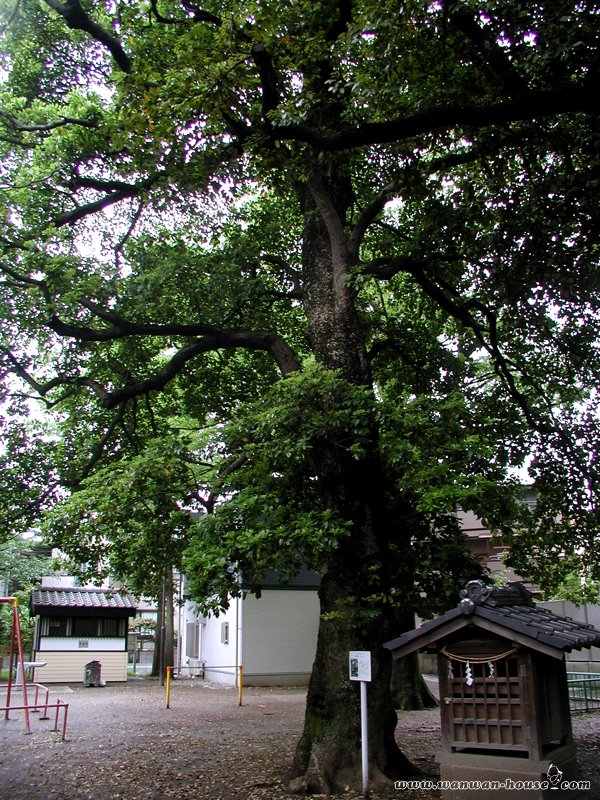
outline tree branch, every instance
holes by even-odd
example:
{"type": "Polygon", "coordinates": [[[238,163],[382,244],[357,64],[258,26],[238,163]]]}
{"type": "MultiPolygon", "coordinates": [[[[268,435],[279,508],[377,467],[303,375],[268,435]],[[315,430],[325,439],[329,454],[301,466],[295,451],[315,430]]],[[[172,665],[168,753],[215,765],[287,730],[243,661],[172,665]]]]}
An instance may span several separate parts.
{"type": "Polygon", "coordinates": [[[158,21],[165,24],[188,24],[191,22],[204,22],[220,27],[222,26],[222,20],[218,17],[201,9],[194,4],[182,0],[181,5],[185,10],[192,13],[191,20],[188,16],[184,19],[177,19],[163,16],[158,10],[158,0],[151,0],[151,6],[153,14],[158,21]]]}
{"type": "MultiPolygon", "coordinates": [[[[49,303],[51,299],[51,295],[47,285],[44,281],[22,274],[5,263],[0,262],[0,272],[4,273],[9,276],[18,284],[22,286],[29,286],[34,287],[40,291],[45,301],[49,303]]],[[[17,247],[14,243],[8,246],[17,247]]]]}
{"type": "Polygon", "coordinates": [[[294,351],[277,335],[269,332],[235,331],[222,331],[211,336],[207,336],[183,347],[172,357],[166,365],[149,378],[139,381],[131,381],[122,388],[105,394],[102,404],[105,408],[112,408],[128,400],[152,391],[159,391],[180,373],[189,361],[204,353],[222,349],[233,349],[240,348],[265,351],[272,356],[284,376],[300,369],[300,364],[294,351]]]}
{"type": "Polygon", "coordinates": [[[18,376],[35,391],[38,396],[43,398],[47,394],[54,388],[63,385],[65,381],[64,376],[56,376],[51,380],[43,384],[38,382],[19,361],[11,351],[5,348],[1,348],[5,355],[11,366],[10,371],[18,376]]]}
{"type": "MultiPolygon", "coordinates": [[[[431,175],[441,172],[446,172],[455,168],[472,164],[480,160],[496,155],[502,148],[522,144],[526,136],[522,130],[518,133],[504,131],[483,146],[475,145],[457,152],[451,152],[446,155],[434,158],[428,163],[421,163],[420,168],[423,174],[431,175]]],[[[356,223],[349,240],[349,248],[354,260],[358,260],[359,250],[366,232],[391,199],[401,193],[403,186],[401,172],[397,177],[381,190],[362,211],[356,223]]],[[[393,277],[394,271],[393,260],[387,259],[380,259],[380,266],[383,271],[378,273],[377,278],[393,277]]],[[[401,261],[396,264],[401,272],[405,268],[401,261]]],[[[443,257],[439,254],[432,257],[438,259],[443,257]]],[[[373,266],[377,272],[376,262],[372,262],[373,266]]],[[[536,127],[536,133],[539,133],[539,127],[536,127]]]]}
{"type": "Polygon", "coordinates": [[[225,465],[218,471],[216,481],[213,487],[210,491],[205,501],[198,498],[206,510],[207,515],[213,513],[214,509],[225,479],[228,475],[234,472],[246,463],[248,457],[243,453],[232,461],[225,465]]]}
{"type": "Polygon", "coordinates": [[[84,479],[90,475],[93,469],[102,457],[108,443],[112,437],[115,430],[123,421],[125,416],[126,404],[122,403],[119,407],[116,413],[105,432],[95,446],[84,468],[77,478],[70,480],[65,480],[64,485],[68,488],[76,488],[84,479]]]}
{"type": "MultiPolygon", "coordinates": [[[[145,335],[160,336],[200,336],[205,337],[182,347],[157,374],[146,381],[134,383],[123,389],[108,395],[95,384],[88,383],[107,408],[132,397],[162,388],[181,371],[187,362],[202,353],[222,349],[244,348],[264,351],[270,354],[284,375],[299,369],[300,365],[296,354],[282,338],[272,332],[239,330],[223,330],[211,325],[200,324],[190,325],[171,323],[162,324],[129,322],[114,312],[100,307],[88,299],[81,303],[96,316],[109,324],[107,328],[97,329],[63,322],[55,314],[48,322],[48,327],[59,335],[87,342],[106,342],[128,337],[145,335]]],[[[80,384],[86,379],[78,378],[80,384]]]]}
{"type": "Polygon", "coordinates": [[[528,88],[526,83],[506,54],[494,39],[487,36],[485,32],[478,23],[476,17],[465,8],[461,8],[456,0],[450,0],[445,4],[450,22],[471,42],[482,64],[492,77],[500,81],[502,89],[510,96],[522,94],[528,88]]]}
{"type": "Polygon", "coordinates": [[[200,323],[196,324],[162,323],[136,323],[127,320],[120,315],[88,299],[82,299],[80,303],[102,321],[110,323],[109,327],[97,329],[81,325],[74,325],[64,322],[56,315],[49,320],[48,327],[59,335],[89,342],[107,342],[129,337],[146,335],[155,336],[174,336],[195,337],[204,335],[211,336],[218,336],[222,330],[214,326],[200,323]]]}
{"type": "Polygon", "coordinates": [[[130,73],[132,69],[132,63],[119,41],[109,32],[92,20],[84,10],[78,0],[65,0],[64,4],[56,0],[43,0],[46,4],[55,10],[59,15],[63,17],[68,27],[86,32],[94,39],[107,48],[121,70],[126,73],[130,73]]]}
{"type": "Polygon", "coordinates": [[[375,259],[370,262],[361,269],[361,274],[372,276],[379,280],[388,280],[401,272],[413,274],[423,270],[430,264],[432,260],[437,260],[441,258],[441,254],[435,254],[426,258],[416,258],[408,256],[402,256],[387,258],[381,258],[375,259]]]}
{"type": "Polygon", "coordinates": [[[274,136],[281,141],[293,141],[306,143],[322,151],[337,152],[363,146],[399,142],[419,135],[461,127],[479,129],[494,125],[533,119],[567,113],[597,113],[600,109],[600,97],[594,89],[573,87],[568,90],[542,91],[528,92],[515,99],[486,105],[442,106],[425,109],[415,114],[380,123],[370,123],[332,133],[327,133],[302,125],[283,125],[274,128],[274,136]]]}
{"type": "Polygon", "coordinates": [[[96,120],[88,120],[69,117],[62,117],[57,120],[51,122],[35,124],[27,124],[23,123],[16,117],[0,109],[0,117],[8,121],[14,129],[20,132],[46,132],[68,125],[76,125],[92,129],[98,128],[98,123],[96,120]]]}
{"type": "MultiPolygon", "coordinates": [[[[437,305],[467,329],[472,331],[480,345],[491,357],[498,375],[503,378],[512,397],[521,410],[529,425],[535,430],[542,432],[546,431],[546,426],[538,420],[531,409],[527,398],[518,387],[511,368],[515,367],[502,353],[496,336],[496,318],[492,311],[478,302],[463,303],[460,296],[453,287],[443,281],[436,283],[425,271],[425,262],[416,262],[411,266],[408,259],[392,259],[398,273],[400,261],[404,261],[404,270],[412,276],[421,288],[437,305]],[[471,312],[475,307],[485,317],[485,323],[480,322],[471,312]]],[[[539,388],[535,388],[539,395],[547,400],[539,388]]],[[[522,376],[526,370],[522,367],[517,367],[522,376]]],[[[552,411],[550,404],[548,409],[552,411]]]]}
{"type": "Polygon", "coordinates": [[[125,199],[130,199],[137,196],[148,189],[159,179],[155,174],[138,184],[129,184],[118,181],[103,181],[99,179],[79,177],[71,182],[71,188],[91,188],[100,191],[108,189],[108,193],[103,197],[97,200],[75,208],[56,217],[53,221],[56,226],[60,227],[74,223],[86,217],[125,199]]]}
{"type": "Polygon", "coordinates": [[[292,284],[292,289],[288,292],[269,292],[268,294],[283,298],[298,299],[300,300],[304,298],[304,291],[302,287],[302,282],[301,273],[295,269],[284,259],[274,255],[268,254],[263,254],[260,258],[264,261],[280,268],[285,275],[289,278],[292,284]]]}
{"type": "Polygon", "coordinates": [[[392,182],[382,189],[380,193],[371,201],[361,213],[354,227],[350,237],[348,246],[354,260],[357,260],[361,244],[365,234],[369,227],[383,210],[388,201],[398,188],[397,182],[392,182]]]}
{"type": "Polygon", "coordinates": [[[272,124],[268,117],[269,113],[278,107],[280,101],[279,94],[277,87],[277,78],[270,55],[263,44],[259,43],[254,45],[251,49],[251,55],[258,70],[261,85],[262,95],[262,111],[264,119],[270,130],[272,129],[272,124]]]}
{"type": "Polygon", "coordinates": [[[333,278],[334,286],[337,296],[343,290],[346,280],[351,261],[348,243],[342,220],[333,202],[330,190],[319,176],[313,175],[308,182],[308,186],[328,233],[331,245],[333,270],[333,278]]]}

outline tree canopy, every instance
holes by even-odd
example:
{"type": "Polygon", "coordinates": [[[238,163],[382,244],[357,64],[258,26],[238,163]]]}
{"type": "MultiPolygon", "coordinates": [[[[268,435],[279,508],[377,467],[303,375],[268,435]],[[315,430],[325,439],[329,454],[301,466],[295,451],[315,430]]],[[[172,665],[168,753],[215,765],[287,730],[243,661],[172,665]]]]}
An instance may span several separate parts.
{"type": "MultiPolygon", "coordinates": [[[[598,124],[599,3],[549,3],[355,0],[289,1],[190,0],[17,0],[0,18],[3,41],[0,93],[2,363],[6,404],[39,401],[56,420],[48,484],[72,492],[68,504],[53,514],[56,535],[72,553],[107,541],[97,519],[110,505],[111,554],[126,572],[134,545],[150,563],[157,553],[143,541],[160,506],[172,531],[198,599],[221,607],[231,592],[260,589],[261,573],[274,567],[287,576],[302,562],[320,572],[322,618],[304,731],[293,766],[296,788],[324,791],[353,782],[359,768],[356,691],[345,676],[348,649],[371,649],[375,654],[370,713],[372,776],[381,781],[410,769],[393,742],[394,716],[389,694],[390,664],[380,644],[412,623],[412,613],[442,606],[472,573],[453,515],[457,506],[472,509],[503,530],[518,568],[552,589],[574,573],[591,585],[600,577],[597,542],[598,269],[600,148],[598,124]],[[539,503],[532,510],[519,505],[517,470],[526,464],[535,480],[539,503]],[[114,514],[114,500],[131,492],[149,516],[114,514]],[[195,528],[182,520],[196,510],[195,528]]],[[[49,487],[21,484],[43,503],[49,487]]]]}

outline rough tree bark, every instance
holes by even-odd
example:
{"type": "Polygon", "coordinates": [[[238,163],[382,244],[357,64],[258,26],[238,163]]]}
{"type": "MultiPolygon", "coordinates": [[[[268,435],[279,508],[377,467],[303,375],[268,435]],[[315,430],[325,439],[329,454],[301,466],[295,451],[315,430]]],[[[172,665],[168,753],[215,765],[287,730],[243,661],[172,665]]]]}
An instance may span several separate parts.
{"type": "MultiPolygon", "coordinates": [[[[330,792],[361,784],[359,686],[348,677],[348,651],[369,649],[378,655],[373,660],[372,681],[368,688],[369,755],[372,786],[415,771],[397,747],[394,737],[396,718],[390,695],[391,660],[384,655],[382,643],[399,633],[397,617],[391,610],[360,607],[363,599],[390,585],[385,578],[390,561],[388,549],[390,530],[385,504],[383,475],[378,448],[378,430],[373,425],[370,452],[358,461],[335,442],[319,450],[315,463],[324,502],[352,521],[351,533],[328,558],[319,593],[321,616],[316,656],[308,692],[304,731],[296,751],[292,772],[291,789],[300,792],[330,792]]],[[[312,349],[320,363],[330,369],[338,369],[350,383],[372,387],[366,350],[348,280],[353,261],[344,229],[345,216],[352,198],[344,175],[329,176],[315,176],[303,196],[305,219],[303,262],[306,312],[312,349]]]]}

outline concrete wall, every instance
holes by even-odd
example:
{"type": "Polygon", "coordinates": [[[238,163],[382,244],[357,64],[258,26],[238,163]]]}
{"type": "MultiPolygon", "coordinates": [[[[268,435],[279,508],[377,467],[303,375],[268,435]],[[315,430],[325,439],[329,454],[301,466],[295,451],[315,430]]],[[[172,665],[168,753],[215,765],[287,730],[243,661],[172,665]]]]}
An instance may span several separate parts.
{"type": "Polygon", "coordinates": [[[265,589],[259,599],[250,596],[245,599],[243,607],[243,649],[244,683],[248,685],[306,685],[312,669],[316,648],[320,609],[317,591],[306,589],[265,589]]]}
{"type": "Polygon", "coordinates": [[[199,660],[205,663],[205,678],[212,681],[235,685],[237,680],[238,666],[241,660],[240,619],[241,621],[240,607],[243,601],[233,599],[227,612],[218,616],[209,616],[201,627],[200,632],[199,660]]]}
{"type": "Polygon", "coordinates": [[[218,617],[211,616],[205,617],[199,616],[193,603],[187,603],[181,620],[183,676],[198,674],[195,668],[204,663],[204,675],[207,680],[236,685],[239,665],[243,665],[243,685],[306,685],[309,679],[315,655],[320,613],[318,595],[315,589],[279,589],[264,589],[260,599],[250,596],[243,600],[233,600],[228,611],[218,617]],[[199,635],[198,658],[190,658],[193,648],[188,648],[187,635],[199,635]],[[224,624],[228,625],[229,643],[222,642],[224,624]],[[187,627],[191,623],[197,623],[197,627],[187,627]]]}

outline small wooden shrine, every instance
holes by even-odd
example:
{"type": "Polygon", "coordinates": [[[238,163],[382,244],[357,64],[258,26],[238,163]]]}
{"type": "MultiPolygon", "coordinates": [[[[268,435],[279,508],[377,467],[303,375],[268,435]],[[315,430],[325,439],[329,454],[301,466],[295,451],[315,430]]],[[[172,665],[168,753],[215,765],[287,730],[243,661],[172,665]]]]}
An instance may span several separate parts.
{"type": "Polygon", "coordinates": [[[487,587],[482,581],[471,581],[462,592],[459,606],[386,644],[396,660],[417,650],[437,653],[442,727],[442,751],[439,755],[441,781],[453,781],[456,788],[443,790],[444,799],[458,800],[475,797],[513,798],[519,793],[515,786],[526,781],[528,800],[578,795],[571,789],[562,792],[561,785],[577,778],[576,750],[572,733],[564,652],[600,644],[600,630],[559,615],[535,605],[532,596],[521,583],[511,583],[502,587],[487,587]],[[474,781],[505,783],[507,788],[478,789],[475,793],[463,783],[474,781]]]}

